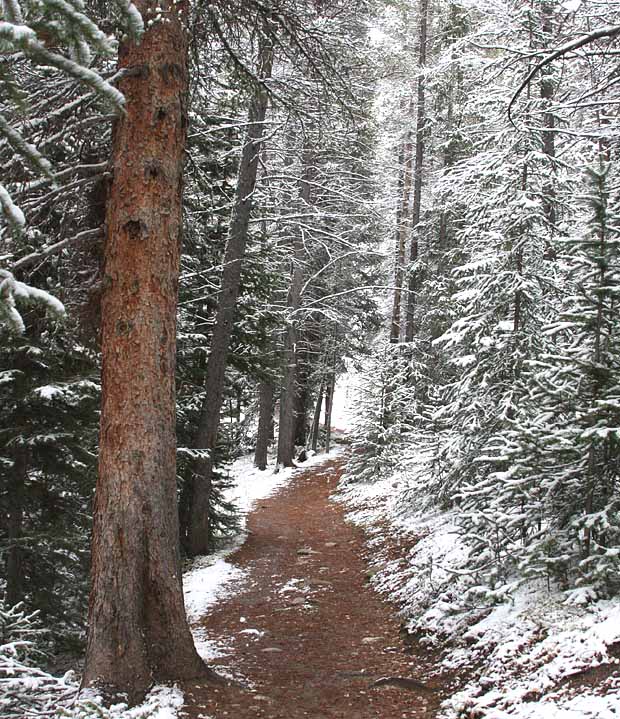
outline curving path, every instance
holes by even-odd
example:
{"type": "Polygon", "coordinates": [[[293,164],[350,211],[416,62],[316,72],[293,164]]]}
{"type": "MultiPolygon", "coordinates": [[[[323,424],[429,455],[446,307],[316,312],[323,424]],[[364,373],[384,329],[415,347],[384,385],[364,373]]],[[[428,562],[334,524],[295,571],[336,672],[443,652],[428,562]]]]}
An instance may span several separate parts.
{"type": "Polygon", "coordinates": [[[235,676],[244,685],[226,686],[188,684],[183,687],[187,703],[183,715],[190,718],[235,719],[429,719],[435,716],[441,699],[440,678],[429,678],[433,657],[416,644],[406,646],[400,637],[397,609],[381,599],[367,582],[367,552],[361,531],[345,522],[343,508],[328,499],[342,473],[342,460],[334,460],[294,476],[290,484],[272,497],[261,501],[249,518],[250,538],[229,560],[247,572],[238,593],[216,605],[200,623],[206,635],[229,646],[227,655],[216,660],[217,668],[235,676]],[[404,677],[424,681],[424,687],[373,684],[382,677],[404,677]]]}

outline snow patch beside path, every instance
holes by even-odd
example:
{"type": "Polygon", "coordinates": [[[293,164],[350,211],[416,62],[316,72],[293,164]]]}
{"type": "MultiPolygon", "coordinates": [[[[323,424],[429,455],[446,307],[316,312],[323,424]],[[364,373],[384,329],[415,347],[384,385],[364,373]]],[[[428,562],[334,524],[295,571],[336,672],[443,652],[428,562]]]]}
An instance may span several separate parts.
{"type": "Polygon", "coordinates": [[[155,686],[149,693],[142,704],[136,707],[130,708],[124,703],[115,704],[109,707],[105,707],[105,701],[94,690],[86,690],[81,692],[71,707],[62,709],[62,714],[52,714],[56,716],[61,716],[67,719],[177,719],[184,703],[184,697],[182,692],[176,685],[171,687],[165,686],[155,686]]]}
{"type": "Polygon", "coordinates": [[[344,483],[338,497],[351,510],[347,518],[366,529],[373,558],[372,582],[377,589],[399,605],[408,630],[423,636],[422,641],[443,649],[442,661],[437,670],[448,675],[474,669],[476,675],[444,703],[440,716],[446,719],[618,719],[620,711],[620,599],[602,600],[586,605],[572,605],[564,592],[549,590],[543,582],[532,582],[517,589],[504,602],[491,607],[482,603],[465,603],[459,572],[466,550],[459,542],[451,512],[412,511],[415,501],[408,495],[409,483],[405,472],[381,478],[372,483],[344,483]],[[388,533],[405,547],[401,560],[390,560],[386,548],[386,524],[388,533]],[[591,671],[607,665],[600,675],[593,676],[591,671]]]}

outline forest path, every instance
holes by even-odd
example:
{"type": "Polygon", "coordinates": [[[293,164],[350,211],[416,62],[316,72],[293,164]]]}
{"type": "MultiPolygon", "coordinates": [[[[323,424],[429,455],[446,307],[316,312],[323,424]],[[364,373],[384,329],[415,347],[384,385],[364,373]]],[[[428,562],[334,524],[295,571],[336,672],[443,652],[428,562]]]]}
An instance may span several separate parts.
{"type": "Polygon", "coordinates": [[[262,500],[248,518],[249,538],[228,561],[245,571],[245,578],[235,594],[214,605],[199,624],[208,637],[229,647],[225,656],[216,659],[217,670],[232,674],[247,686],[184,685],[186,705],[181,715],[191,718],[236,719],[429,719],[435,716],[441,697],[439,678],[426,679],[434,659],[424,647],[402,644],[395,607],[383,601],[368,583],[367,551],[362,531],[344,521],[345,509],[328,498],[338,485],[344,462],[336,459],[294,475],[290,483],[271,497],[262,500]],[[390,676],[410,677],[426,682],[430,689],[411,690],[392,686],[371,686],[377,678],[390,676]]]}

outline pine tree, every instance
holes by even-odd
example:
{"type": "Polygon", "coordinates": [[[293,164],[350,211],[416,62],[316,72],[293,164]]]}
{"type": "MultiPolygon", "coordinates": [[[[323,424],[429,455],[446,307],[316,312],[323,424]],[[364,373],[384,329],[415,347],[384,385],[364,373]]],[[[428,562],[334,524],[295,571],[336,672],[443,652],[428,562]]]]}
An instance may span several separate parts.
{"type": "MultiPolygon", "coordinates": [[[[97,169],[82,161],[74,161],[58,172],[56,163],[66,163],[65,150],[75,129],[72,116],[93,105],[93,99],[101,100],[118,113],[124,106],[124,96],[101,75],[101,63],[115,55],[115,40],[100,29],[83,3],[36,2],[7,0],[2,5],[0,25],[0,48],[4,51],[6,60],[0,78],[0,86],[4,89],[0,103],[0,137],[4,140],[0,152],[10,155],[0,189],[0,258],[4,262],[18,258],[33,239],[39,240],[35,250],[38,259],[59,251],[75,238],[41,247],[42,236],[35,231],[41,215],[48,210],[53,200],[66,201],[65,188],[71,179],[72,190],[85,183],[74,180],[82,174],[94,175],[97,169]],[[50,131],[55,124],[69,119],[68,125],[55,135],[50,131]],[[100,63],[91,68],[94,55],[100,63]]],[[[63,305],[42,288],[32,287],[15,275],[15,268],[0,270],[0,320],[19,332],[25,330],[18,307],[21,302],[42,302],[57,313],[63,313],[63,305]]],[[[142,20],[133,3],[121,2],[116,6],[118,23],[137,38],[143,30],[142,20]]],[[[92,233],[77,233],[76,241],[92,238],[92,233]]]]}
{"type": "Polygon", "coordinates": [[[620,514],[615,494],[618,478],[617,450],[619,356],[613,327],[617,324],[619,219],[617,194],[613,189],[613,165],[603,154],[586,170],[589,191],[582,201],[590,207],[589,226],[578,226],[577,232],[567,239],[558,258],[569,266],[569,291],[557,318],[543,329],[548,341],[544,353],[527,367],[528,396],[526,404],[500,448],[505,471],[496,473],[500,489],[493,510],[495,521],[504,524],[503,548],[497,547],[497,558],[517,564],[524,576],[543,576],[565,587],[578,587],[580,601],[615,592],[618,588],[618,549],[620,514]]]}
{"type": "Polygon", "coordinates": [[[81,639],[85,617],[85,600],[87,592],[88,556],[92,492],[95,478],[99,383],[96,354],[78,343],[71,328],[60,324],[46,325],[37,310],[28,312],[28,334],[17,337],[0,328],[0,398],[2,405],[0,420],[0,510],[5,517],[0,535],[0,546],[5,562],[5,603],[10,606],[24,601],[30,609],[39,610],[45,623],[52,627],[51,636],[57,644],[81,639]]]}

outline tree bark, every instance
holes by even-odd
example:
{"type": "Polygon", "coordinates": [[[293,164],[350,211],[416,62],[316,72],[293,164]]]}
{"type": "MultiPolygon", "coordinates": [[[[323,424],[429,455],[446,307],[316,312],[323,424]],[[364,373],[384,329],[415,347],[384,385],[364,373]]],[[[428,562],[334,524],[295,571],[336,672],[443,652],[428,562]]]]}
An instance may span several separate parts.
{"type": "MultiPolygon", "coordinates": [[[[405,330],[405,341],[412,342],[415,332],[415,309],[417,298],[417,289],[418,279],[415,267],[418,257],[418,227],[421,215],[421,203],[425,146],[424,135],[426,126],[425,91],[425,78],[420,74],[417,85],[416,149],[415,154],[415,165],[413,181],[412,232],[410,249],[406,323],[405,330]]],[[[420,0],[419,55],[419,72],[424,72],[427,57],[428,15],[428,0],[420,0]]]]}
{"type": "MultiPolygon", "coordinates": [[[[298,364],[298,332],[295,324],[296,318],[289,322],[286,333],[284,348],[284,376],[280,402],[277,461],[278,466],[293,467],[296,422],[295,418],[298,364]]],[[[291,311],[295,313],[300,307],[304,276],[303,262],[304,256],[304,247],[302,231],[294,233],[293,246],[292,271],[287,303],[291,311]]],[[[306,206],[310,204],[311,189],[309,182],[312,172],[309,156],[304,159],[304,175],[300,182],[300,199],[306,206]]]]}
{"type": "Polygon", "coordinates": [[[314,452],[317,452],[319,434],[320,418],[321,410],[323,402],[323,397],[325,384],[325,380],[323,378],[320,385],[314,412],[311,436],[311,447],[314,452]]]}
{"type": "MultiPolygon", "coordinates": [[[[207,457],[199,461],[192,482],[187,547],[190,556],[206,554],[210,547],[210,500],[216,447],[225,382],[225,374],[236,306],[240,288],[241,272],[247,244],[249,222],[253,206],[253,194],[255,189],[269,95],[263,84],[256,85],[255,94],[250,104],[247,135],[242,151],[236,194],[225,255],[219,303],[206,371],[205,395],[195,441],[195,448],[209,452],[207,457]]],[[[258,73],[263,78],[270,77],[273,59],[273,48],[265,38],[260,49],[258,73]]]]}
{"type": "Polygon", "coordinates": [[[325,453],[328,454],[331,448],[331,423],[335,377],[333,374],[327,379],[327,384],[325,402],[325,413],[324,417],[325,427],[325,453]]]}
{"type": "Polygon", "coordinates": [[[259,387],[259,415],[256,445],[254,463],[258,469],[263,470],[267,469],[268,451],[269,443],[272,436],[273,427],[274,394],[275,390],[273,380],[261,380],[259,387]]]}
{"type": "Polygon", "coordinates": [[[394,278],[394,292],[390,336],[390,342],[396,343],[400,340],[401,332],[401,315],[402,291],[406,246],[411,187],[413,146],[411,141],[410,132],[408,132],[406,141],[402,145],[400,156],[401,175],[399,183],[399,205],[397,211],[396,244],[394,278]]]}
{"type": "Polygon", "coordinates": [[[112,698],[126,693],[131,703],[139,701],[154,681],[188,679],[209,674],[195,649],[186,618],[182,591],[176,489],[175,396],[176,306],[182,224],[182,178],[187,125],[186,96],[188,83],[187,38],[181,15],[186,13],[186,4],[163,3],[169,22],[154,22],[156,2],[138,2],[148,28],[140,44],[125,40],[119,50],[119,67],[127,73],[118,81],[126,99],[126,112],[114,125],[112,154],[113,176],[106,213],[106,237],[102,318],[102,397],[99,474],[95,496],[89,624],[83,685],[96,685],[112,698]]]}
{"type": "Polygon", "coordinates": [[[22,549],[19,544],[23,533],[23,517],[25,497],[25,483],[27,475],[28,462],[26,449],[18,448],[14,454],[14,469],[8,489],[8,499],[9,507],[7,519],[7,533],[8,545],[6,561],[6,579],[5,602],[10,608],[23,600],[22,571],[22,549]]]}

